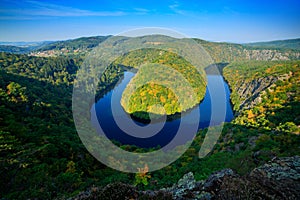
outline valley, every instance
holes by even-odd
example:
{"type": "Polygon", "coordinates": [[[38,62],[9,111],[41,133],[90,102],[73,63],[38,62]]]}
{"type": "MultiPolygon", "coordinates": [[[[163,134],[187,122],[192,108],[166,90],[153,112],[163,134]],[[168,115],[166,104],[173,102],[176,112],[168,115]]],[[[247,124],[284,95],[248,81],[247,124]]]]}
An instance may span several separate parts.
{"type": "MultiPolygon", "coordinates": [[[[100,191],[114,183],[136,185],[136,189],[157,191],[163,188],[170,188],[191,171],[196,181],[205,181],[214,172],[228,168],[232,169],[236,175],[234,180],[248,187],[255,197],[256,177],[255,171],[248,177],[249,173],[257,168],[262,171],[267,169],[258,168],[270,162],[280,163],[280,159],[287,163],[292,162],[284,157],[296,159],[300,154],[300,112],[300,93],[300,53],[299,49],[282,47],[282,43],[276,48],[263,45],[257,44],[253,46],[227,43],[217,43],[196,39],[211,56],[215,63],[229,63],[220,66],[221,72],[230,89],[230,98],[235,117],[225,122],[222,132],[212,151],[205,158],[199,158],[198,153],[208,130],[206,126],[200,127],[187,151],[175,162],[157,171],[149,173],[151,177],[146,178],[146,184],[138,183],[134,174],[120,172],[107,167],[98,161],[87,151],[77,135],[72,114],[72,90],[77,71],[83,62],[84,56],[109,36],[100,36],[52,43],[21,55],[18,49],[0,53],[0,153],[1,157],[0,186],[1,198],[18,199],[36,198],[41,199],[69,198],[96,185],[100,191]],[[55,53],[42,56],[53,50],[55,53]],[[248,178],[235,178],[239,176],[248,178]]],[[[204,103],[207,85],[211,79],[204,79],[204,74],[195,73],[187,61],[171,53],[152,50],[147,52],[135,51],[116,60],[101,76],[95,99],[99,102],[111,95],[111,91],[119,86],[125,91],[120,98],[120,108],[131,114],[138,113],[137,117],[146,118],[150,115],[140,116],[140,112],[149,112],[148,106],[154,102],[162,102],[168,115],[191,109],[196,105],[204,103]],[[150,84],[138,89],[133,97],[126,96],[126,85],[119,84],[120,79],[137,82],[147,78],[150,69],[138,69],[145,61],[164,64],[181,73],[189,82],[196,91],[196,101],[187,103],[185,107],[179,108],[172,100],[176,99],[172,92],[163,87],[150,84]],[[132,79],[127,79],[129,74],[122,66],[137,68],[140,77],[131,75],[132,79]],[[126,101],[132,102],[125,106],[126,101]]],[[[152,152],[163,143],[142,148],[140,146],[115,140],[114,143],[124,150],[132,152],[152,152]]],[[[162,74],[158,70],[156,75],[169,81],[170,73],[162,74]]],[[[261,195],[270,194],[262,188],[261,195]]],[[[107,122],[107,129],[115,133],[107,122]]],[[[108,108],[105,103],[101,109],[108,108]]],[[[300,196],[295,190],[293,195],[300,196]]],[[[184,93],[184,87],[178,87],[184,93]]],[[[296,169],[295,176],[300,173],[296,169]]],[[[231,184],[228,180],[223,184],[231,184]]]]}

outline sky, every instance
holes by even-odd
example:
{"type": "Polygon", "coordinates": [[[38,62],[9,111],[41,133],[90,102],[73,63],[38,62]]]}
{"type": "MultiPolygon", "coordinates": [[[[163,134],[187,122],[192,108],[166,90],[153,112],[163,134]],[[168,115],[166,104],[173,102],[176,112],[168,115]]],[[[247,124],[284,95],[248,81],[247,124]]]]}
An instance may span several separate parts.
{"type": "Polygon", "coordinates": [[[247,1],[229,0],[225,1],[215,0],[142,0],[92,0],[76,1],[46,0],[42,1],[32,0],[0,0],[0,41],[4,42],[29,41],[41,41],[62,40],[86,36],[103,35],[114,35],[131,29],[147,27],[157,27],[170,29],[179,32],[188,37],[194,37],[212,41],[218,41],[242,43],[296,38],[300,38],[300,0],[257,0],[247,1]]]}

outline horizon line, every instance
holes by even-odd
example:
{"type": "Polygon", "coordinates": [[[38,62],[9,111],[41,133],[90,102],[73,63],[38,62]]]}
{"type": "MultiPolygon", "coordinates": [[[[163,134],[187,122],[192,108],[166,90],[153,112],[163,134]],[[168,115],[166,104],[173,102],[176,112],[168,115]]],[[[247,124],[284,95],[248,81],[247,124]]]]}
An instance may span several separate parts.
{"type": "MultiPolygon", "coordinates": [[[[99,37],[119,36],[123,36],[122,35],[104,34],[102,35],[84,35],[80,36],[72,37],[58,39],[54,39],[36,40],[19,40],[15,41],[9,40],[0,40],[0,43],[33,43],[52,42],[58,42],[63,41],[74,40],[82,38],[99,37]]],[[[205,41],[219,43],[225,43],[244,44],[258,43],[265,42],[283,41],[288,40],[295,40],[300,39],[300,35],[299,37],[285,38],[281,38],[268,40],[264,40],[254,41],[244,42],[220,40],[211,40],[198,37],[187,37],[187,38],[204,40],[205,41]]],[[[12,46],[14,45],[11,45],[7,44],[7,45],[12,46]]],[[[4,44],[0,44],[1,45],[6,45],[4,44]]],[[[164,34],[159,34],[162,35],[164,34]]],[[[127,37],[129,36],[124,36],[127,37]]]]}

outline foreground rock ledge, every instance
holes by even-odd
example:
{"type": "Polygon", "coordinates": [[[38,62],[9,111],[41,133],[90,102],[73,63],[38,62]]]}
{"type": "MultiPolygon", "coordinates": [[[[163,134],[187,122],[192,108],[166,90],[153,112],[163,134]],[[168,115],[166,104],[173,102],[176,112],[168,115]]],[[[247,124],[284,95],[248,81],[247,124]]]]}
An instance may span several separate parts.
{"type": "Polygon", "coordinates": [[[72,200],[101,199],[149,199],[153,200],[174,199],[178,200],[197,199],[201,200],[210,199],[289,199],[293,200],[300,199],[300,159],[299,155],[294,157],[274,158],[267,163],[253,170],[247,176],[239,176],[230,169],[224,169],[214,173],[206,180],[196,182],[192,172],[187,174],[170,188],[166,188],[156,191],[139,191],[131,185],[120,183],[112,183],[103,188],[94,187],[87,191],[81,193],[75,197],[71,198],[72,200]]]}

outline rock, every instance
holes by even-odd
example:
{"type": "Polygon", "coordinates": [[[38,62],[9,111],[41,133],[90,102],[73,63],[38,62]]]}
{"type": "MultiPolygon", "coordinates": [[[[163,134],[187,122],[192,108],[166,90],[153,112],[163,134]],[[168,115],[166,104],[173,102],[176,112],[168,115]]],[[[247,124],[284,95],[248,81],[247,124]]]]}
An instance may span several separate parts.
{"type": "Polygon", "coordinates": [[[266,49],[260,50],[250,50],[244,49],[245,55],[246,53],[246,58],[250,60],[289,60],[293,57],[299,58],[300,56],[300,55],[298,52],[292,53],[288,54],[290,53],[281,52],[277,50],[270,50],[266,49]]]}
{"type": "Polygon", "coordinates": [[[250,176],[260,176],[265,175],[266,177],[264,178],[268,178],[275,179],[279,181],[280,181],[284,179],[290,179],[300,181],[300,156],[296,156],[292,158],[294,159],[288,158],[276,158],[276,156],[273,160],[266,164],[253,170],[250,174],[250,176]]]}
{"type": "Polygon", "coordinates": [[[95,193],[91,193],[93,194],[90,199],[99,199],[104,200],[119,199],[117,200],[126,199],[135,199],[137,198],[139,194],[135,187],[131,185],[122,183],[114,183],[108,185],[101,190],[95,193]]]}
{"type": "Polygon", "coordinates": [[[263,77],[255,79],[249,82],[243,81],[240,84],[237,91],[242,101],[240,105],[240,109],[244,108],[247,109],[252,107],[257,104],[261,102],[261,93],[272,86],[278,79],[278,78],[273,76],[269,76],[267,77],[263,77]]]}
{"type": "Polygon", "coordinates": [[[235,150],[236,152],[240,151],[241,147],[242,147],[246,144],[242,143],[237,143],[239,144],[235,144],[235,150]]]}
{"type": "Polygon", "coordinates": [[[69,199],[70,200],[99,200],[97,199],[106,200],[134,200],[138,199],[153,200],[172,200],[172,194],[169,192],[165,190],[151,191],[152,190],[144,191],[139,191],[133,186],[128,184],[120,183],[111,183],[113,184],[109,184],[103,188],[97,187],[93,187],[87,191],[79,193],[78,195],[74,197],[69,199]]]}
{"type": "Polygon", "coordinates": [[[93,196],[97,196],[98,194],[101,190],[101,188],[93,186],[93,188],[92,186],[89,190],[81,192],[77,195],[74,197],[67,199],[70,200],[82,200],[93,199],[93,196]]]}
{"type": "Polygon", "coordinates": [[[249,175],[240,177],[231,173],[230,169],[228,173],[220,171],[213,174],[208,178],[204,185],[205,191],[211,194],[213,199],[296,199],[300,199],[300,159],[299,155],[294,157],[280,158],[275,158],[269,162],[253,170],[249,175]]]}
{"type": "Polygon", "coordinates": [[[152,191],[148,190],[149,191],[144,191],[140,192],[140,194],[138,198],[138,199],[157,200],[172,200],[172,194],[168,192],[165,190],[152,191]]]}
{"type": "MultiPolygon", "coordinates": [[[[244,176],[240,176],[234,173],[232,169],[225,169],[211,174],[207,180],[196,182],[192,172],[186,174],[175,184],[170,188],[163,189],[155,191],[139,191],[133,186],[121,183],[116,183],[110,184],[103,188],[93,187],[89,190],[81,193],[72,199],[82,200],[87,199],[91,200],[96,199],[134,199],[169,200],[173,199],[178,200],[185,200],[194,199],[198,200],[223,199],[296,199],[300,199],[300,156],[294,156],[296,157],[274,158],[269,162],[261,166],[256,168],[249,174],[244,176]]],[[[257,152],[255,156],[260,156],[258,155],[263,152],[257,152]]]]}
{"type": "Polygon", "coordinates": [[[196,199],[203,200],[211,200],[212,198],[212,194],[211,194],[207,192],[204,191],[202,192],[198,195],[197,194],[196,199]]]}
{"type": "Polygon", "coordinates": [[[296,155],[295,157],[277,158],[272,159],[271,161],[255,169],[251,172],[247,178],[252,185],[253,188],[256,188],[256,193],[258,193],[265,198],[278,199],[300,199],[300,157],[296,155]]]}
{"type": "Polygon", "coordinates": [[[272,160],[276,155],[272,152],[267,150],[258,150],[260,151],[253,152],[252,157],[253,160],[255,164],[260,165],[265,163],[264,159],[272,160]]]}
{"type": "Polygon", "coordinates": [[[253,149],[256,145],[256,141],[258,137],[256,136],[251,136],[248,140],[248,143],[253,149]]]}
{"type": "Polygon", "coordinates": [[[207,191],[213,190],[214,187],[222,181],[221,179],[225,176],[230,176],[234,175],[234,173],[232,169],[223,169],[223,170],[216,172],[210,175],[208,179],[205,181],[204,186],[204,190],[209,190],[207,191]]]}
{"type": "Polygon", "coordinates": [[[182,179],[180,179],[176,185],[175,183],[171,189],[171,190],[173,194],[173,198],[175,199],[179,199],[183,198],[183,197],[188,195],[189,191],[193,190],[196,186],[196,180],[195,182],[194,176],[192,172],[188,172],[190,173],[184,175],[182,179]]]}
{"type": "Polygon", "coordinates": [[[194,178],[194,176],[192,172],[188,172],[190,173],[184,175],[183,178],[178,181],[177,188],[188,189],[190,190],[195,188],[195,182],[196,182],[194,178]]]}

